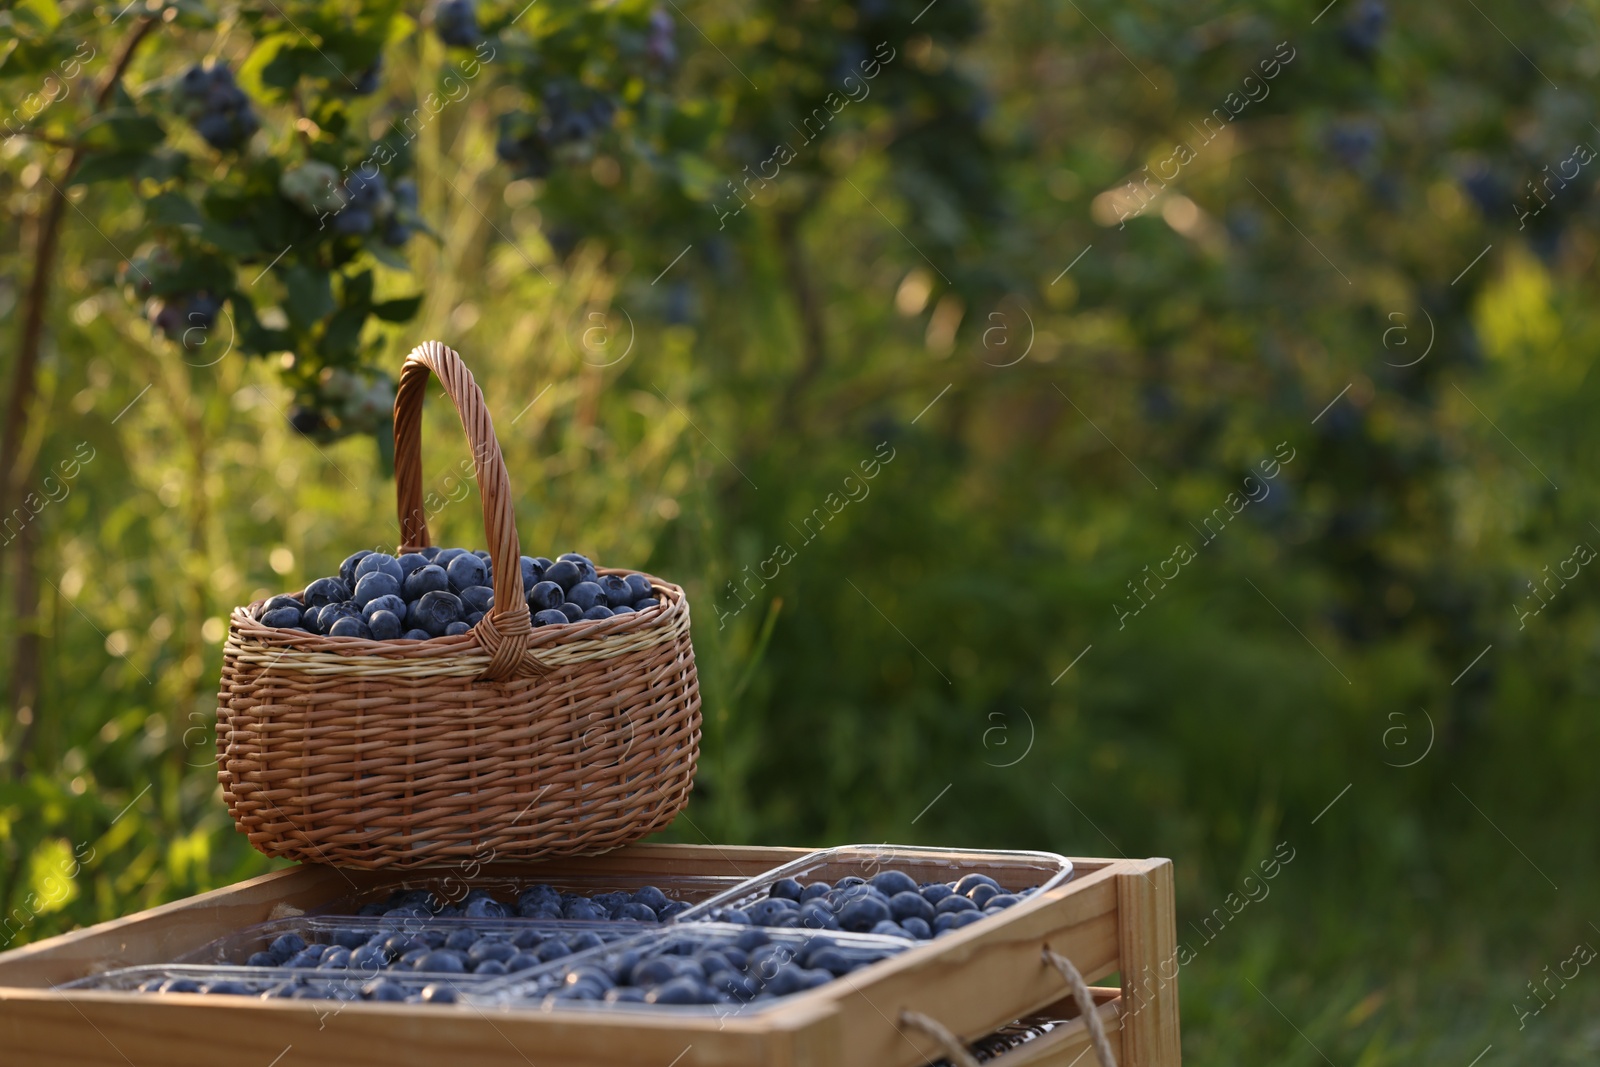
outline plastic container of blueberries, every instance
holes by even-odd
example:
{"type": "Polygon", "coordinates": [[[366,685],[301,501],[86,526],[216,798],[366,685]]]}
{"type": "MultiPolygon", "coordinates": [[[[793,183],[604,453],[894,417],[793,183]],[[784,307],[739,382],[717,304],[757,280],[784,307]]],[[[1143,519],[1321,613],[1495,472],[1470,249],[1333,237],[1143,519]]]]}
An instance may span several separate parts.
{"type": "MultiPolygon", "coordinates": [[[[352,972],[189,964],[145,965],[113,970],[74,981],[58,987],[64,989],[158,993],[147,985],[175,979],[189,979],[203,984],[223,980],[239,982],[251,989],[249,996],[258,997],[287,982],[313,989],[319,994],[309,999],[336,1001],[362,1001],[361,988],[375,976],[352,972]]],[[[470,993],[483,990],[501,977],[452,974],[446,975],[428,975],[412,972],[384,972],[380,976],[400,985],[407,995],[407,1002],[453,1007],[451,1002],[425,1002],[420,999],[421,991],[430,984],[448,985],[463,1002],[470,993]]]]}
{"type": "MultiPolygon", "coordinates": [[[[298,917],[275,920],[236,930],[171,962],[181,965],[244,967],[252,954],[266,949],[277,937],[294,932],[308,944],[336,944],[335,935],[348,932],[376,935],[412,934],[425,937],[436,933],[440,942],[454,930],[467,929],[482,937],[510,940],[520,933],[533,932],[545,937],[558,936],[569,939],[590,931],[609,944],[634,937],[645,930],[662,929],[661,925],[627,921],[595,921],[389,917],[359,918],[298,917]]],[[[430,972],[405,971],[387,967],[380,970],[357,970],[363,981],[376,975],[416,975],[429,978],[430,972]]],[[[256,969],[278,973],[298,973],[301,969],[278,967],[256,969]]],[[[307,973],[338,974],[342,969],[305,969],[307,973]]],[[[463,977],[454,973],[431,974],[436,979],[463,977]]],[[[593,947],[574,954],[597,951],[593,947]]],[[[560,963],[559,959],[540,966],[560,963]]]]}
{"type": "Polygon", "coordinates": [[[768,896],[773,885],[784,878],[794,878],[803,884],[820,880],[835,884],[841,877],[854,876],[866,879],[886,870],[901,870],[920,884],[935,882],[955,882],[965,875],[976,873],[989,876],[1009,892],[1022,898],[1051,889],[1073,877],[1072,860],[1057,854],[1036,851],[955,849],[883,844],[858,844],[821,849],[743,882],[675,916],[670,922],[709,922],[725,908],[746,906],[768,896]]]}
{"type": "Polygon", "coordinates": [[[722,894],[742,883],[744,879],[734,876],[642,876],[610,875],[596,876],[566,875],[549,878],[466,877],[452,873],[429,874],[419,872],[370,890],[359,891],[311,909],[307,914],[324,915],[356,915],[364,905],[385,903],[396,892],[411,890],[428,890],[443,902],[460,904],[471,890],[484,890],[501,903],[513,908],[520,893],[532,885],[547,884],[561,892],[592,897],[600,893],[617,892],[632,893],[647,886],[658,888],[670,899],[696,904],[722,894]]]}
{"type": "MultiPolygon", "coordinates": [[[[629,950],[638,951],[642,960],[661,955],[686,931],[668,926],[658,927],[638,936],[579,953],[536,968],[491,980],[464,993],[466,1001],[481,1007],[508,1010],[636,1011],[698,1014],[716,1017],[762,1011],[785,1003],[787,996],[743,1004],[669,1005],[575,1001],[546,1002],[546,998],[564,983],[567,975],[578,967],[603,961],[614,954],[629,950]]],[[[862,969],[916,947],[919,943],[904,938],[833,931],[817,932],[786,928],[761,928],[772,942],[796,948],[818,936],[824,938],[849,957],[861,961],[862,969]]],[[[731,945],[752,926],[707,922],[695,924],[693,935],[697,941],[731,945]]]]}

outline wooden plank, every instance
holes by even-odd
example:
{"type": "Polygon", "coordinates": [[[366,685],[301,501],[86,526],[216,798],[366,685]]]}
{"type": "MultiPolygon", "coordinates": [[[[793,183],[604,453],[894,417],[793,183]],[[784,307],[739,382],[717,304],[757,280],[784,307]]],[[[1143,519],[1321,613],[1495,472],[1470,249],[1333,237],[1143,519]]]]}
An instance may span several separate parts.
{"type": "Polygon", "coordinates": [[[1178,972],[1172,863],[1166,859],[1133,860],[1116,876],[1120,918],[1120,949],[1124,1000],[1121,1067],[1181,1067],[1181,1049],[1179,1035],[1178,972]]]}
{"type": "Polygon", "coordinates": [[[1060,999],[1063,991],[1061,976],[1041,956],[1045,944],[1074,960],[1089,982],[1115,971],[1119,965],[1117,865],[1112,865],[1011,908],[991,923],[975,924],[836,982],[792,999],[800,1005],[811,999],[832,999],[838,1004],[843,1045],[830,1067],[915,1067],[939,1056],[931,1041],[900,1026],[900,1014],[907,1009],[933,1017],[968,1042],[1060,999]]]}
{"type": "Polygon", "coordinates": [[[334,1005],[167,994],[158,999],[86,992],[67,995],[36,991],[10,991],[0,1011],[0,1044],[6,1063],[72,1067],[215,1067],[219,1062],[283,1066],[392,1067],[471,1063],[475,1067],[528,1067],[529,1063],[570,1067],[821,1067],[838,1044],[836,1017],[826,1003],[775,1019],[662,1018],[613,1012],[582,1018],[576,1014],[488,1013],[465,1007],[422,1010],[414,1006],[365,1003],[334,1005]]]}

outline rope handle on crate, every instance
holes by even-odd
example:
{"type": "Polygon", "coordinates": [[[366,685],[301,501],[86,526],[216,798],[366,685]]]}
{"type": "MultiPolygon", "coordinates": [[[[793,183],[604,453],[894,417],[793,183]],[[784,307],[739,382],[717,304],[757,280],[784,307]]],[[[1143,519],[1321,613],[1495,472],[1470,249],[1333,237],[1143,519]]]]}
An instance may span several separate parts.
{"type": "Polygon", "coordinates": [[[1116,1062],[1101,1019],[1087,985],[1080,973],[1068,958],[1056,952],[1047,945],[1042,948],[1043,958],[1060,972],[1069,987],[1090,1034],[1091,1042],[1102,1067],[1116,1067],[1116,1062]]]}
{"type": "Polygon", "coordinates": [[[527,652],[532,629],[521,572],[519,541],[508,474],[483,394],[459,354],[436,340],[417,346],[407,357],[400,373],[394,407],[395,476],[402,552],[414,551],[432,544],[423,505],[421,443],[421,416],[429,376],[436,376],[457,409],[472,452],[482,503],[485,534],[494,572],[494,608],[471,630],[491,659],[482,677],[501,682],[519,673],[538,672],[538,664],[527,652]]]}
{"type": "MultiPolygon", "coordinates": [[[[1043,959],[1057,969],[1067,983],[1087,1027],[1096,1056],[1102,1067],[1116,1067],[1116,1060],[1088,986],[1072,962],[1047,946],[1042,947],[1043,959]]],[[[930,1016],[907,1009],[901,1012],[900,1019],[902,1023],[921,1032],[939,1045],[955,1067],[980,1067],[979,1062],[956,1034],[930,1016]]]]}

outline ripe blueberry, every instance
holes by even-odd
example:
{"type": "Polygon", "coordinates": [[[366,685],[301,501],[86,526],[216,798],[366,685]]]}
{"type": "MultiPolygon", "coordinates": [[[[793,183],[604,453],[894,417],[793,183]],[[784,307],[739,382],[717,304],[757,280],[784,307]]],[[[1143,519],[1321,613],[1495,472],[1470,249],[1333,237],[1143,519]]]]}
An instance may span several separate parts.
{"type": "Polygon", "coordinates": [[[601,587],[597,583],[587,581],[574,584],[567,592],[567,599],[585,611],[597,605],[605,606],[606,602],[605,595],[601,587]]]}
{"type": "Polygon", "coordinates": [[[386,610],[379,610],[368,615],[366,622],[372,639],[377,640],[392,640],[397,639],[402,635],[403,625],[400,617],[392,611],[386,610]]]}
{"type": "Polygon", "coordinates": [[[610,608],[598,604],[583,612],[582,619],[587,620],[600,620],[613,617],[613,613],[610,608]]]}
{"type": "Polygon", "coordinates": [[[463,589],[459,594],[465,610],[469,612],[487,613],[493,605],[493,589],[485,585],[474,585],[463,589]]]}
{"type": "Polygon", "coordinates": [[[570,560],[563,559],[557,561],[547,568],[544,577],[546,581],[554,582],[564,591],[569,591],[583,579],[581,572],[577,564],[570,560]]]}
{"type": "Polygon", "coordinates": [[[636,607],[637,601],[654,595],[653,590],[647,578],[640,574],[628,574],[624,579],[633,593],[632,598],[627,602],[636,607]]]}
{"type": "Polygon", "coordinates": [[[896,870],[887,870],[877,874],[869,880],[869,884],[887,896],[891,898],[897,894],[906,892],[915,893],[918,887],[915,881],[903,872],[896,870]]]}
{"type": "Polygon", "coordinates": [[[647,597],[639,600],[634,603],[633,607],[636,612],[644,612],[658,606],[660,602],[657,598],[651,597],[647,597]]]}
{"type": "Polygon", "coordinates": [[[401,635],[401,639],[408,640],[429,640],[432,635],[421,629],[408,629],[401,635]]]}
{"type": "Polygon", "coordinates": [[[362,618],[370,623],[371,616],[379,611],[386,611],[403,618],[407,610],[407,603],[399,595],[386,595],[370,600],[363,608],[361,614],[362,618]]]}
{"type": "Polygon", "coordinates": [[[568,621],[577,621],[583,617],[583,610],[573,603],[568,601],[562,603],[558,609],[567,617],[568,621]]]}
{"type": "Polygon", "coordinates": [[[546,609],[536,612],[533,616],[533,625],[537,627],[564,624],[572,621],[560,610],[546,609]]]}
{"type": "Polygon", "coordinates": [[[304,603],[310,607],[320,608],[328,604],[348,600],[352,593],[351,583],[341,578],[328,577],[315,580],[306,587],[303,596],[304,603]]]}
{"type": "Polygon", "coordinates": [[[469,587],[485,585],[488,580],[488,567],[481,558],[469,553],[465,553],[450,560],[446,568],[451,591],[459,594],[469,587]]]}
{"type": "Polygon", "coordinates": [[[536,611],[551,609],[556,609],[565,599],[565,589],[553,581],[540,581],[529,587],[528,601],[530,608],[536,611]]]}
{"type": "Polygon", "coordinates": [[[337,637],[349,637],[371,639],[372,634],[367,624],[359,618],[352,616],[346,616],[340,618],[329,627],[328,636],[337,637]]]}
{"type": "Polygon", "coordinates": [[[453,593],[432,590],[410,605],[406,622],[411,627],[423,630],[436,637],[444,635],[448,626],[461,619],[462,607],[460,600],[453,593]]]}
{"type": "Polygon", "coordinates": [[[361,550],[352,554],[341,563],[338,576],[348,585],[353,586],[357,578],[356,568],[366,556],[371,554],[371,550],[361,550]]]}
{"type": "Polygon", "coordinates": [[[382,552],[370,552],[359,561],[355,569],[355,576],[358,583],[360,579],[368,574],[380,571],[391,576],[398,583],[404,579],[406,572],[394,557],[382,552]]]}
{"type": "Polygon", "coordinates": [[[360,607],[364,608],[372,601],[385,596],[399,596],[401,589],[400,580],[385,571],[375,570],[359,578],[356,584],[353,598],[360,607]]]}
{"type": "Polygon", "coordinates": [[[630,606],[637,597],[632,588],[622,576],[616,575],[606,575],[600,577],[597,583],[605,598],[604,603],[609,607],[630,606]]]}
{"type": "Polygon", "coordinates": [[[448,591],[450,583],[445,569],[437,564],[430,564],[419,568],[406,577],[402,585],[403,596],[408,601],[417,601],[429,592],[448,591]]]}
{"type": "Polygon", "coordinates": [[[443,635],[448,637],[464,635],[470,630],[470,626],[464,621],[457,621],[448,624],[443,635]]]}
{"type": "Polygon", "coordinates": [[[263,613],[260,620],[264,625],[272,627],[300,627],[302,617],[302,609],[297,606],[292,607],[280,607],[263,613]]]}

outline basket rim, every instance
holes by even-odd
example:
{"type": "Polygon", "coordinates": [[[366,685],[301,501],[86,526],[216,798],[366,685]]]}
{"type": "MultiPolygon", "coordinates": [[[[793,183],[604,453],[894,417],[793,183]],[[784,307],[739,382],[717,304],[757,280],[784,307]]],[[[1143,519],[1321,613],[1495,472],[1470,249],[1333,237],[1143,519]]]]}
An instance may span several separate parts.
{"type": "MultiPolygon", "coordinates": [[[[478,639],[475,627],[464,634],[421,641],[383,640],[354,637],[334,637],[267,626],[258,619],[256,611],[269,597],[235,607],[230,614],[226,645],[344,657],[372,657],[405,662],[458,659],[465,656],[486,657],[490,654],[478,639]]],[[[595,568],[599,574],[641,574],[664,598],[656,608],[607,619],[580,621],[561,626],[535,627],[528,641],[528,652],[590,644],[599,646],[604,640],[677,627],[689,611],[688,598],[680,586],[645,572],[623,568],[595,568]]],[[[304,589],[290,593],[274,594],[302,598],[304,589]]]]}

